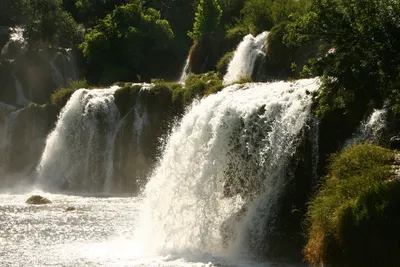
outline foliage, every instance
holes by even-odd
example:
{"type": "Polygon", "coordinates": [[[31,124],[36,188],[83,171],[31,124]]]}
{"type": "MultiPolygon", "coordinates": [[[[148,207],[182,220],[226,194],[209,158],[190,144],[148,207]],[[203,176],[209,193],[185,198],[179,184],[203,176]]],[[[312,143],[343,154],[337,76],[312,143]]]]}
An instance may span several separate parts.
{"type": "Polygon", "coordinates": [[[57,108],[61,110],[63,108],[70,98],[75,91],[82,88],[87,88],[89,87],[88,83],[86,79],[81,79],[83,80],[69,81],[67,88],[61,88],[52,93],[50,97],[50,102],[56,106],[57,108]]]}
{"type": "Polygon", "coordinates": [[[188,33],[190,37],[194,40],[200,40],[205,37],[210,35],[215,32],[219,25],[222,14],[222,10],[217,0],[201,0],[197,8],[197,11],[195,15],[195,21],[193,27],[193,31],[188,33]]]}
{"type": "Polygon", "coordinates": [[[73,18],[70,13],[66,12],[62,7],[62,0],[25,0],[23,8],[27,18],[26,28],[24,33],[26,38],[32,43],[38,44],[42,43],[48,46],[61,46],[70,47],[82,41],[83,35],[83,29],[73,18]]]}
{"type": "Polygon", "coordinates": [[[400,42],[398,38],[400,31],[399,25],[400,19],[400,1],[364,0],[360,1],[356,0],[347,1],[341,0],[324,0],[320,1],[314,0],[310,12],[289,24],[286,39],[287,44],[306,46],[311,41],[320,41],[320,51],[318,56],[313,59],[303,73],[307,75],[315,75],[322,76],[323,85],[320,91],[318,114],[321,117],[333,110],[338,109],[348,113],[357,111],[362,115],[369,102],[373,101],[373,105],[380,107],[385,99],[390,99],[393,105],[400,102],[400,95],[398,87],[400,83],[400,42]]]}
{"type": "Polygon", "coordinates": [[[19,25],[22,19],[21,16],[21,12],[23,5],[23,0],[11,0],[13,1],[5,0],[0,0],[0,7],[1,5],[0,14],[0,25],[5,26],[14,26],[19,25]]]}
{"type": "Polygon", "coordinates": [[[119,80],[135,80],[140,78],[149,79],[151,75],[162,75],[161,71],[167,69],[168,63],[171,55],[168,51],[174,37],[172,30],[166,20],[161,19],[159,12],[151,8],[143,8],[141,4],[136,1],[133,3],[117,7],[114,11],[103,19],[85,36],[85,40],[80,46],[88,63],[89,79],[93,82],[107,83],[119,80]]]}
{"type": "Polygon", "coordinates": [[[72,95],[75,91],[74,89],[64,88],[59,88],[61,89],[57,89],[51,96],[51,103],[55,105],[58,109],[62,109],[66,104],[72,95]]]}
{"type": "Polygon", "coordinates": [[[308,60],[317,54],[318,46],[316,43],[311,43],[306,46],[289,46],[283,42],[284,37],[287,32],[286,28],[288,22],[282,22],[271,29],[268,35],[267,41],[268,45],[266,51],[267,59],[263,67],[265,67],[264,73],[268,80],[296,79],[300,77],[300,70],[307,64],[308,60]]]}
{"type": "Polygon", "coordinates": [[[305,256],[308,262],[315,266],[322,264],[338,266],[396,266],[400,263],[398,241],[400,234],[400,216],[398,212],[400,205],[400,183],[394,179],[391,167],[394,161],[394,152],[377,146],[357,144],[332,157],[328,174],[317,195],[310,203],[307,215],[308,231],[308,242],[304,250],[305,256]],[[394,240],[396,244],[392,244],[391,240],[394,240]]]}
{"type": "MultiPolygon", "coordinates": [[[[258,34],[262,32],[271,29],[275,25],[277,25],[282,22],[289,20],[290,17],[296,17],[300,15],[305,13],[308,9],[310,5],[311,0],[250,0],[245,2],[243,8],[241,12],[243,20],[234,26],[234,28],[241,28],[245,27],[254,35],[258,34]]],[[[230,31],[232,32],[232,28],[230,31]]]]}
{"type": "Polygon", "coordinates": [[[234,53],[234,51],[230,51],[232,52],[227,52],[224,56],[220,58],[217,64],[216,68],[218,73],[221,77],[226,74],[229,64],[233,57],[234,53]]]}
{"type": "Polygon", "coordinates": [[[98,19],[104,18],[107,14],[112,12],[116,6],[119,6],[124,4],[129,1],[113,0],[63,0],[63,6],[65,10],[71,13],[77,22],[81,23],[87,27],[91,27],[95,26],[98,19]]]}

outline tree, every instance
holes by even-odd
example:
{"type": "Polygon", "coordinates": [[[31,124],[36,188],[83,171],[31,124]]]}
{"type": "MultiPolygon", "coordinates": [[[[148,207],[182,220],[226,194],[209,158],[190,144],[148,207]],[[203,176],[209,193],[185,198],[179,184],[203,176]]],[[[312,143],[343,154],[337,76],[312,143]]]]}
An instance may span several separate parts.
{"type": "Polygon", "coordinates": [[[195,15],[195,20],[193,28],[193,31],[187,34],[194,40],[199,40],[206,36],[210,35],[218,28],[222,14],[222,10],[217,0],[201,0],[197,8],[197,11],[195,15]]]}
{"type": "Polygon", "coordinates": [[[314,0],[310,12],[288,25],[288,34],[285,38],[288,44],[297,45],[305,45],[316,41],[320,43],[319,55],[310,61],[309,66],[304,70],[310,75],[322,76],[323,84],[318,97],[319,101],[318,113],[321,117],[329,111],[341,110],[345,113],[359,115],[364,113],[369,104],[373,106],[382,107],[384,100],[390,100],[395,108],[400,102],[400,39],[400,0],[387,1],[379,0],[314,0]]]}
{"type": "Polygon", "coordinates": [[[23,8],[27,18],[26,29],[24,33],[26,38],[32,43],[42,43],[53,46],[72,46],[78,42],[80,42],[83,35],[83,27],[76,23],[71,14],[63,10],[61,0],[25,0],[23,8]]]}
{"type": "Polygon", "coordinates": [[[151,8],[144,8],[137,0],[133,3],[120,6],[115,9],[112,13],[107,15],[104,19],[99,20],[97,25],[85,36],[85,40],[80,46],[87,61],[89,78],[90,82],[95,83],[108,83],[120,80],[138,80],[143,79],[148,80],[155,75],[161,75],[163,70],[167,69],[172,56],[168,51],[174,38],[174,34],[167,21],[162,19],[159,12],[151,8]]]}

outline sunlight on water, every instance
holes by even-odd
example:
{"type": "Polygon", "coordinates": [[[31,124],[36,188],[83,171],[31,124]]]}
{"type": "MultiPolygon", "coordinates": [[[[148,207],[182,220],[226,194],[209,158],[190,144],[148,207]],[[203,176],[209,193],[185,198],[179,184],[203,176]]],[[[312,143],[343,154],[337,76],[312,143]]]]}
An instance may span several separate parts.
{"type": "Polygon", "coordinates": [[[171,255],[144,257],[140,253],[141,245],[135,242],[133,234],[136,224],[139,198],[108,198],[56,195],[37,191],[29,194],[18,195],[0,194],[0,250],[1,266],[153,266],[266,266],[266,264],[246,262],[232,263],[224,259],[219,259],[209,255],[171,255]],[[26,200],[31,194],[40,194],[51,200],[52,204],[41,206],[24,204],[26,200]],[[74,207],[77,211],[65,212],[66,207],[74,207]]]}

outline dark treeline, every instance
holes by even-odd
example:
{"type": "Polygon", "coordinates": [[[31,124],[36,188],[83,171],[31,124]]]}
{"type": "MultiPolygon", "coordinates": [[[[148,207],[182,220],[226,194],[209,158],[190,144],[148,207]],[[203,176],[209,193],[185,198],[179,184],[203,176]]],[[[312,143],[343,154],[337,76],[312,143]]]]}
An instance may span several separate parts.
{"type": "Polygon", "coordinates": [[[107,84],[119,81],[150,81],[153,77],[176,81],[188,54],[191,56],[192,72],[199,73],[217,70],[223,74],[226,63],[230,58],[231,53],[243,37],[250,33],[254,35],[270,30],[268,55],[270,61],[265,71],[276,78],[295,78],[320,75],[324,84],[321,92],[319,113],[322,117],[326,112],[339,109],[345,112],[352,112],[359,107],[360,115],[366,105],[381,106],[386,99],[398,110],[399,96],[400,43],[397,37],[400,32],[400,1],[376,0],[369,1],[319,0],[114,0],[2,0],[0,14],[0,25],[7,26],[23,25],[29,49],[40,49],[50,47],[71,47],[82,56],[81,64],[82,74],[92,84],[107,84]]]}

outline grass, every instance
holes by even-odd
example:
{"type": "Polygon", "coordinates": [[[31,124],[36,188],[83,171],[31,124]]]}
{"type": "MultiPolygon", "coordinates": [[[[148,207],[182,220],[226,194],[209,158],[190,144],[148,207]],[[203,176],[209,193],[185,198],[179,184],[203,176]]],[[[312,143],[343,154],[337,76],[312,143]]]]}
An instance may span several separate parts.
{"type": "Polygon", "coordinates": [[[230,63],[234,55],[235,51],[230,51],[232,52],[227,52],[226,54],[221,57],[217,63],[216,68],[218,73],[220,77],[222,77],[226,74],[230,63]]]}
{"type": "Polygon", "coordinates": [[[75,91],[82,88],[86,88],[90,87],[86,79],[80,79],[82,80],[77,80],[69,81],[67,87],[63,88],[60,88],[53,92],[51,96],[50,97],[50,102],[56,106],[57,108],[61,110],[63,108],[70,98],[75,91]]]}
{"type": "Polygon", "coordinates": [[[341,266],[400,266],[400,212],[400,183],[393,179],[393,174],[391,170],[395,155],[393,151],[368,144],[356,144],[339,154],[332,156],[329,168],[329,172],[316,197],[310,202],[306,220],[308,235],[308,242],[304,249],[305,259],[314,266],[326,265],[341,266]]]}

